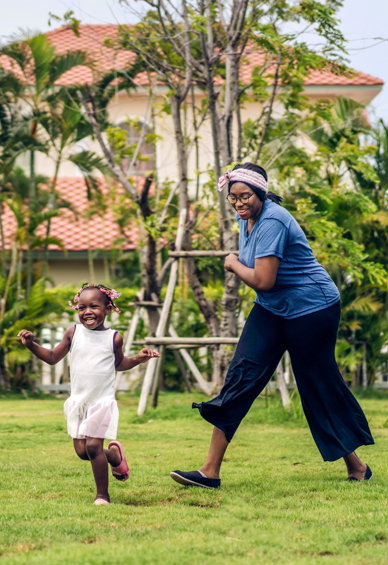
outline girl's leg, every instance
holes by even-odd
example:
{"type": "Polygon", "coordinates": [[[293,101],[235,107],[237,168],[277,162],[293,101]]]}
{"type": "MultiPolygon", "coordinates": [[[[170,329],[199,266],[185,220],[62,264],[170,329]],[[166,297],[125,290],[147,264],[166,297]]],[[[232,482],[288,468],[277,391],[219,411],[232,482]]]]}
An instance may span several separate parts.
{"type": "Polygon", "coordinates": [[[119,449],[115,446],[109,449],[103,449],[103,444],[104,440],[100,438],[93,438],[89,437],[85,440],[76,440],[79,441],[84,441],[86,445],[86,458],[90,460],[96,484],[97,490],[96,498],[102,498],[110,501],[108,490],[109,478],[108,463],[114,466],[120,465],[121,461],[119,449]]]}
{"type": "Polygon", "coordinates": [[[73,438],[73,443],[75,451],[78,456],[81,460],[84,460],[89,461],[89,458],[86,451],[86,441],[85,439],[81,439],[73,438]]]}
{"type": "Polygon", "coordinates": [[[331,462],[344,457],[350,477],[364,479],[366,466],[353,452],[360,446],[374,443],[363,411],[342,378],[335,359],[335,346],[340,314],[339,303],[324,310],[297,318],[285,321],[286,346],[289,351],[295,376],[303,407],[311,432],[324,460],[331,462]]]}
{"type": "Polygon", "coordinates": [[[104,449],[104,453],[106,457],[108,462],[111,466],[115,467],[119,466],[121,462],[121,458],[120,451],[118,447],[114,445],[109,449],[104,449]]]}
{"type": "Polygon", "coordinates": [[[108,471],[108,463],[107,458],[104,452],[103,445],[104,439],[98,438],[87,437],[86,442],[86,449],[88,457],[91,463],[97,490],[96,499],[104,499],[110,502],[110,499],[108,491],[109,478],[108,471]]]}

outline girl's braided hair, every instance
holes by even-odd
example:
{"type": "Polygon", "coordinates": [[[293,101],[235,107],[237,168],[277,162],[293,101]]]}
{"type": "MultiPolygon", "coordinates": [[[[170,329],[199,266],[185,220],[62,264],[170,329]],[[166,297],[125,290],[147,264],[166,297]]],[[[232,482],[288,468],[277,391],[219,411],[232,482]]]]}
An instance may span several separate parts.
{"type": "Polygon", "coordinates": [[[111,305],[119,314],[120,311],[114,302],[114,299],[118,298],[122,295],[114,289],[112,289],[101,284],[94,284],[84,283],[74,297],[73,302],[77,305],[73,305],[69,300],[68,305],[75,310],[78,310],[79,306],[78,305],[79,298],[81,294],[84,290],[94,289],[98,289],[105,295],[106,299],[106,304],[107,306],[111,305]]]}

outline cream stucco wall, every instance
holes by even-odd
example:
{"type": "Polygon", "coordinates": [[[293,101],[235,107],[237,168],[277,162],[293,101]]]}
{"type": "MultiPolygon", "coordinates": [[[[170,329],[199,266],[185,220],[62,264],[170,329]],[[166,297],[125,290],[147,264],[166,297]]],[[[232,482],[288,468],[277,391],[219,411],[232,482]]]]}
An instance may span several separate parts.
{"type": "MultiPolygon", "coordinates": [[[[68,285],[81,285],[86,282],[92,282],[87,258],[80,259],[80,258],[66,257],[62,259],[49,259],[48,275],[52,278],[55,285],[65,286],[68,285]]],[[[103,283],[105,279],[104,267],[102,259],[94,259],[93,264],[94,264],[95,282],[97,281],[103,283]]]]}
{"type": "MultiPolygon", "coordinates": [[[[165,91],[161,87],[155,99],[155,115],[156,133],[161,137],[157,144],[157,168],[160,181],[168,180],[175,182],[178,178],[178,169],[177,164],[173,122],[171,116],[160,111],[164,98],[165,91]]],[[[137,117],[141,120],[145,120],[147,124],[151,124],[151,110],[146,89],[128,94],[122,92],[117,94],[112,100],[108,108],[110,118],[114,124],[119,124],[127,118],[137,117]]],[[[306,94],[312,102],[322,98],[333,100],[339,96],[349,97],[368,105],[383,87],[379,86],[352,86],[320,85],[320,86],[306,86],[306,94]]],[[[208,166],[212,164],[212,140],[209,120],[207,118],[200,129],[199,150],[199,170],[204,173],[200,176],[201,182],[206,182],[207,176],[205,172],[208,166]]],[[[50,158],[38,153],[36,166],[39,173],[52,176],[54,172],[54,161],[50,158]]],[[[242,110],[242,120],[258,118],[262,109],[259,102],[246,102],[242,110]]],[[[189,138],[193,130],[191,103],[190,96],[187,103],[187,108],[183,110],[182,123],[189,138]]],[[[59,176],[66,177],[79,177],[82,173],[71,163],[65,161],[60,168],[59,176]]],[[[88,139],[71,148],[70,152],[85,149],[90,149],[101,155],[100,147],[96,141],[88,139]]],[[[193,146],[188,156],[188,169],[191,182],[191,193],[195,188],[195,151],[193,146]]],[[[195,97],[196,106],[200,107],[203,94],[197,93],[195,97]]],[[[274,107],[278,114],[282,113],[282,106],[278,104],[274,107]]],[[[19,162],[27,169],[27,161],[23,160],[19,162]]]]}
{"type": "MultiPolygon", "coordinates": [[[[157,143],[157,168],[160,181],[168,180],[174,182],[178,181],[178,173],[172,116],[160,111],[164,100],[165,90],[160,88],[156,97],[154,108],[156,132],[161,138],[157,143]]],[[[123,122],[127,118],[138,118],[151,125],[151,110],[146,89],[144,89],[128,94],[122,92],[117,94],[112,100],[108,108],[111,121],[116,124],[123,122]]],[[[337,97],[341,96],[348,97],[368,105],[383,87],[379,86],[332,86],[306,86],[306,94],[312,102],[324,98],[332,101],[337,97]]],[[[49,274],[56,284],[64,285],[69,284],[80,284],[90,279],[87,259],[73,258],[69,257],[65,259],[49,259],[49,274]]],[[[201,172],[200,179],[201,184],[208,180],[206,171],[209,165],[212,166],[212,140],[209,118],[203,124],[199,133],[199,168],[201,172]]],[[[189,191],[193,196],[196,186],[196,163],[194,144],[188,155],[189,191]]],[[[36,168],[37,172],[51,177],[54,172],[54,163],[52,159],[37,153],[36,168]]],[[[242,110],[242,121],[258,118],[262,108],[258,102],[246,102],[242,110]]],[[[186,133],[190,138],[193,131],[192,120],[191,98],[189,97],[187,108],[182,111],[182,122],[186,133]]],[[[80,177],[80,173],[74,165],[65,161],[60,168],[59,177],[80,177]]],[[[69,152],[85,149],[89,149],[101,155],[101,151],[97,142],[87,138],[69,152]]],[[[103,260],[95,259],[94,264],[96,280],[104,280],[103,260]]],[[[201,105],[203,94],[197,92],[195,96],[195,104],[198,109],[201,105]]],[[[28,156],[19,160],[19,164],[28,171],[28,156]]],[[[275,102],[275,111],[279,116],[282,112],[281,103],[275,102]]]]}

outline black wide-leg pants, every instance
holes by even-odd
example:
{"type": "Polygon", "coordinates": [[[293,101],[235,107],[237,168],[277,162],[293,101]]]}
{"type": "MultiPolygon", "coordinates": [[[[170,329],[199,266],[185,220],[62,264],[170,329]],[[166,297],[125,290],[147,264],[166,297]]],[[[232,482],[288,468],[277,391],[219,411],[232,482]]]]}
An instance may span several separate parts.
{"type": "Polygon", "coordinates": [[[334,352],[340,316],[340,302],[314,313],[291,319],[285,319],[270,312],[256,303],[248,317],[227,374],[224,386],[218,396],[206,403],[193,404],[193,408],[198,408],[203,418],[224,432],[228,443],[232,439],[240,423],[249,410],[252,404],[268,383],[285,351],[289,352],[293,370],[305,415],[315,442],[324,460],[334,461],[352,452],[360,446],[374,443],[365,415],[344,381],[337,366],[334,352]]]}

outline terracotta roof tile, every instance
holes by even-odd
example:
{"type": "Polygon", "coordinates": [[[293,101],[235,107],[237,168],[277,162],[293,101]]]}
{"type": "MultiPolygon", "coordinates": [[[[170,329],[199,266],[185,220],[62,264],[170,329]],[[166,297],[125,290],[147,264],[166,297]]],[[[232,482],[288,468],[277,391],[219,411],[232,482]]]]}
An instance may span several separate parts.
{"type": "MultiPolygon", "coordinates": [[[[383,85],[384,81],[371,75],[361,72],[355,71],[352,76],[336,75],[327,71],[312,70],[305,81],[305,85],[383,85]]],[[[252,71],[255,66],[263,66],[265,62],[265,54],[263,53],[249,52],[244,58],[240,66],[241,79],[243,83],[248,83],[251,79],[251,75],[252,71]]],[[[267,70],[269,72],[274,72],[274,67],[267,70]]]]}
{"type": "MultiPolygon", "coordinates": [[[[133,58],[133,54],[124,51],[116,53],[113,49],[104,45],[104,39],[117,37],[118,25],[90,25],[86,24],[80,26],[80,35],[78,39],[69,27],[62,27],[47,33],[58,53],[63,53],[67,50],[83,50],[89,53],[96,62],[96,67],[100,72],[105,72],[114,67],[121,68],[130,62],[133,58]]],[[[357,72],[351,77],[338,76],[326,71],[316,71],[311,72],[305,83],[311,85],[379,85],[385,84],[382,80],[365,73],[357,72]]],[[[249,52],[244,58],[241,68],[242,83],[249,83],[253,67],[257,65],[262,65],[264,61],[264,53],[249,52]]],[[[85,67],[78,67],[63,75],[58,84],[73,84],[79,82],[92,82],[92,71],[85,67]]],[[[145,73],[140,73],[135,80],[140,85],[147,85],[147,77],[145,73]]]]}
{"type": "MultiPolygon", "coordinates": [[[[115,245],[115,241],[123,236],[120,232],[114,217],[113,211],[109,207],[103,218],[94,215],[89,222],[81,215],[86,212],[88,204],[85,184],[82,178],[59,178],[57,186],[58,191],[62,198],[71,202],[75,210],[80,214],[76,217],[70,210],[61,211],[61,216],[53,218],[51,224],[50,235],[59,238],[68,251],[85,251],[89,248],[93,250],[111,249],[115,245]]],[[[12,248],[16,230],[16,224],[14,216],[9,208],[5,204],[2,216],[6,250],[12,248]]],[[[130,250],[135,248],[139,240],[139,233],[134,221],[125,229],[126,242],[119,245],[122,250],[130,250]]],[[[38,235],[45,237],[46,223],[38,229],[38,235]]],[[[57,245],[50,245],[49,250],[61,250],[57,245]]],[[[104,190],[104,184],[101,189],[104,190]]]]}
{"type": "MultiPolygon", "coordinates": [[[[95,73],[104,73],[113,68],[125,68],[134,58],[134,54],[127,51],[121,51],[117,52],[104,44],[105,39],[117,37],[118,25],[93,25],[85,24],[80,26],[80,37],[76,37],[70,27],[66,26],[50,31],[47,35],[56,49],[57,53],[64,53],[69,50],[81,50],[87,52],[95,63],[95,73]]],[[[385,83],[380,79],[362,72],[357,72],[352,76],[335,75],[327,71],[316,71],[311,71],[305,83],[307,85],[354,85],[358,86],[381,85],[385,83]]],[[[67,85],[81,83],[92,83],[94,74],[90,68],[83,66],[78,66],[64,74],[57,82],[58,85],[67,85]]],[[[263,65],[265,54],[256,52],[248,52],[241,63],[241,81],[246,84],[250,81],[253,68],[257,65],[263,65]]],[[[145,85],[149,82],[146,73],[139,73],[135,82],[139,85],[145,85]]],[[[4,57],[0,57],[0,63],[6,68],[11,69],[10,61],[4,57]]],[[[12,68],[16,74],[21,74],[19,68],[12,68]]],[[[221,79],[216,79],[217,83],[221,83],[221,79]]]]}

